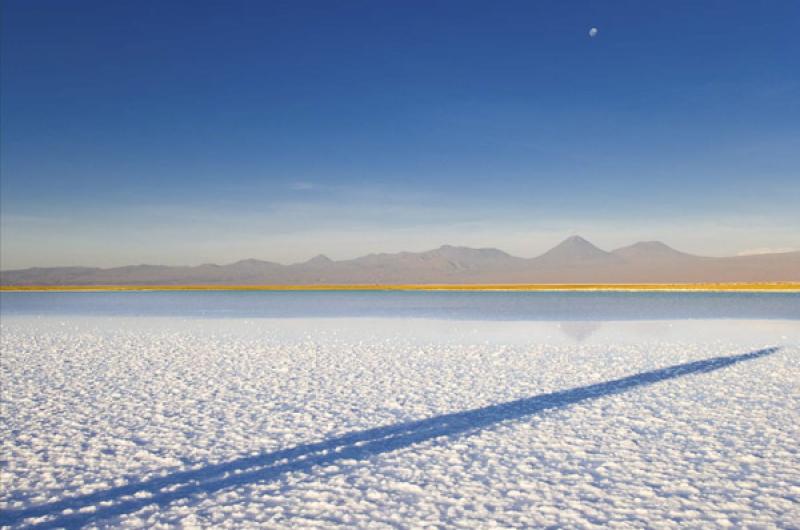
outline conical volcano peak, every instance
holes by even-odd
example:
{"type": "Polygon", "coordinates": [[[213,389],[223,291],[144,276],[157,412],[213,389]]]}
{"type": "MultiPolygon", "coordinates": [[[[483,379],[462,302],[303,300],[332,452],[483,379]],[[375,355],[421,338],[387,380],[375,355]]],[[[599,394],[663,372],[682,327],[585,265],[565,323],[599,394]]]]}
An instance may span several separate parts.
{"type": "Polygon", "coordinates": [[[565,239],[562,243],[583,244],[592,244],[587,240],[579,235],[574,235],[565,239]]]}
{"type": "Polygon", "coordinates": [[[320,255],[315,256],[307,261],[306,260],[305,264],[320,265],[324,265],[332,263],[332,260],[323,254],[318,254],[320,255]]]}
{"type": "Polygon", "coordinates": [[[553,248],[537,258],[533,258],[538,262],[550,266],[571,266],[585,262],[608,261],[614,261],[616,258],[609,253],[597,247],[587,240],[580,236],[574,235],[566,239],[553,248]]]}
{"type": "Polygon", "coordinates": [[[595,253],[597,252],[607,254],[606,252],[600,249],[589,241],[579,235],[575,235],[567,238],[547,252],[549,253],[559,249],[582,252],[590,252],[595,253]]]}

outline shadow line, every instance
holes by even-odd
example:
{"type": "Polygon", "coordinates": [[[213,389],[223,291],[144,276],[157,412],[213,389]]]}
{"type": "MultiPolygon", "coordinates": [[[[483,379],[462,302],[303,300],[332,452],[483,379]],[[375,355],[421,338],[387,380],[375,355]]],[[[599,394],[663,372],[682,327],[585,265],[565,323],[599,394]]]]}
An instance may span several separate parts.
{"type": "Polygon", "coordinates": [[[360,431],[326,440],[185,471],[75,497],[70,497],[34,507],[6,511],[0,515],[0,525],[17,525],[30,518],[49,516],[54,518],[27,526],[31,528],[77,528],[93,521],[134,512],[149,505],[165,506],[177,500],[203,493],[210,494],[229,487],[252,483],[276,480],[286,473],[299,471],[308,472],[315,466],[324,466],[343,459],[362,460],[436,438],[470,434],[501,422],[517,419],[551,409],[566,407],[577,403],[692,374],[706,373],[775,353],[779,348],[773,347],[738,355],[723,356],[671,366],[587,386],[530,397],[461,412],[446,414],[426,419],[360,431]],[[95,508],[87,512],[78,512],[84,508],[95,508]],[[74,512],[64,514],[68,508],[74,512]]]}

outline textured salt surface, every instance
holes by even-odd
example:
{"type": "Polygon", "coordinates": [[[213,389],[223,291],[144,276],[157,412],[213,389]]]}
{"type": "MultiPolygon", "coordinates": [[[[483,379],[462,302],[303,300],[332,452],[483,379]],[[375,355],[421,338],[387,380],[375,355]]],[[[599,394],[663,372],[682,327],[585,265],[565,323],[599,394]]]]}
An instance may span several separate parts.
{"type": "Polygon", "coordinates": [[[0,522],[14,526],[154,527],[181,524],[188,527],[481,527],[559,526],[578,527],[798,527],[800,517],[800,324],[796,321],[725,321],[590,323],[462,322],[390,319],[294,320],[202,320],[171,318],[30,317],[10,316],[2,320],[2,485],[0,522]]]}

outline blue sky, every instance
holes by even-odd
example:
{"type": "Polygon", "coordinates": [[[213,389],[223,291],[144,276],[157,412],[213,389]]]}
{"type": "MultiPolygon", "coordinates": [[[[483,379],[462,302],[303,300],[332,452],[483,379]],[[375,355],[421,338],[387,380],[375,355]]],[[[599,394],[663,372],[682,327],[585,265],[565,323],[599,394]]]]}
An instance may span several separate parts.
{"type": "Polygon", "coordinates": [[[84,264],[105,266],[145,262],[173,264],[221,263],[252,257],[291,263],[321,253],[340,259],[375,251],[422,250],[446,243],[497,247],[522,256],[535,255],[575,232],[608,249],[642,239],[660,239],[683,250],[718,256],[763,249],[800,249],[800,3],[793,0],[762,2],[702,1],[503,1],[140,2],[8,0],[2,4],[2,196],[2,268],[84,264]]]}

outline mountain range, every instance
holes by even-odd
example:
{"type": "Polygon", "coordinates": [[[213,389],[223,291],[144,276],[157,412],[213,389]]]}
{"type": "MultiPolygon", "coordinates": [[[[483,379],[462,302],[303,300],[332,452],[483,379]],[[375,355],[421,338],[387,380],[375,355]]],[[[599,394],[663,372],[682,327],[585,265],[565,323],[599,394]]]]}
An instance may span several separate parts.
{"type": "Polygon", "coordinates": [[[304,262],[286,265],[251,258],[226,265],[173,266],[140,265],[109,268],[75,267],[32,268],[0,272],[0,284],[5,286],[114,285],[259,285],[278,284],[301,285],[336,284],[415,284],[438,283],[446,284],[497,283],[648,283],[761,282],[800,281],[800,251],[729,257],[706,257],[683,253],[657,241],[641,242],[611,251],[602,250],[580,236],[572,236],[536,258],[518,258],[495,248],[478,249],[445,245],[430,251],[371,254],[354,259],[335,261],[321,255],[304,262]]]}

